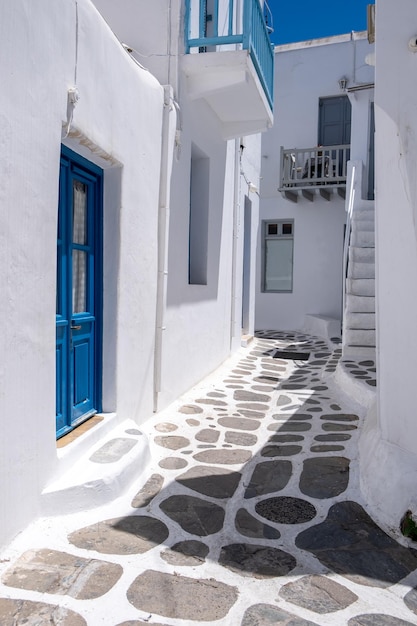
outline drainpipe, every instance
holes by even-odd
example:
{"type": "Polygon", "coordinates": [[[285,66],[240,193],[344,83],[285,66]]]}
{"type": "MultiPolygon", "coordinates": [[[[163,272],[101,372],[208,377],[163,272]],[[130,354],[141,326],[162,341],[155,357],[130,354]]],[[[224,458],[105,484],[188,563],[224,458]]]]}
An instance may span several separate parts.
{"type": "MultiPolygon", "coordinates": [[[[234,350],[234,343],[236,319],[236,290],[237,292],[236,278],[237,256],[240,220],[241,173],[241,152],[244,141],[243,137],[235,138],[234,155],[234,186],[233,209],[233,227],[232,250],[231,293],[231,308],[230,331],[230,350],[234,350]]],[[[235,23],[235,30],[242,24],[242,3],[238,1],[236,4],[235,23]]],[[[236,50],[240,46],[236,44],[236,50]]]]}
{"type": "Polygon", "coordinates": [[[158,399],[161,387],[162,346],[166,305],[168,266],[168,242],[170,209],[169,205],[170,195],[170,184],[172,171],[174,148],[176,136],[177,115],[173,95],[173,87],[167,84],[164,88],[164,103],[162,127],[160,185],[159,190],[158,231],[158,260],[156,314],[154,361],[154,388],[153,409],[155,413],[158,409],[158,399]]]}
{"type": "Polygon", "coordinates": [[[236,279],[237,255],[240,221],[240,207],[241,185],[241,153],[243,142],[243,138],[235,139],[234,161],[234,188],[233,211],[233,228],[232,251],[232,265],[231,288],[231,321],[230,344],[231,351],[234,347],[235,330],[237,309],[236,294],[236,279]]]}

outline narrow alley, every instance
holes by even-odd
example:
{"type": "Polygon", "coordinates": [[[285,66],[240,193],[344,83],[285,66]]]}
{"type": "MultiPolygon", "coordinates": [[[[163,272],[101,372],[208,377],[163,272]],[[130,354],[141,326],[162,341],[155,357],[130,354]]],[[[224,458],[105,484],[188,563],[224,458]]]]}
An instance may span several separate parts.
{"type": "Polygon", "coordinates": [[[376,375],[373,361],[340,361],[342,351],[336,341],[330,350],[326,341],[297,332],[260,332],[252,343],[170,407],[148,420],[141,429],[127,429],[123,437],[99,443],[89,454],[90,462],[115,466],[144,437],[148,438],[152,457],[145,476],[118,499],[105,506],[81,513],[37,520],[10,545],[1,562],[0,619],[1,626],[45,626],[50,623],[62,626],[182,626],[196,624],[223,626],[268,626],[276,623],[288,626],[409,626],[417,623],[417,553],[396,529],[388,535],[368,516],[359,488],[358,442],[366,411],[337,387],[334,374],[339,367],[368,395],[375,392],[376,375]]]}

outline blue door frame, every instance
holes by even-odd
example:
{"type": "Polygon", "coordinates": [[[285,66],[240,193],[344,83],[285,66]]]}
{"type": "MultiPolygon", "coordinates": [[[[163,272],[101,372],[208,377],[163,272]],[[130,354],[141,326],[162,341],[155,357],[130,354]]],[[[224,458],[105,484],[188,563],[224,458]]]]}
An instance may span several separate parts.
{"type": "Polygon", "coordinates": [[[58,220],[57,255],[56,338],[56,436],[60,437],[101,409],[102,331],[101,321],[102,301],[102,190],[103,173],[101,169],[67,148],[62,146],[60,170],[58,220]]]}

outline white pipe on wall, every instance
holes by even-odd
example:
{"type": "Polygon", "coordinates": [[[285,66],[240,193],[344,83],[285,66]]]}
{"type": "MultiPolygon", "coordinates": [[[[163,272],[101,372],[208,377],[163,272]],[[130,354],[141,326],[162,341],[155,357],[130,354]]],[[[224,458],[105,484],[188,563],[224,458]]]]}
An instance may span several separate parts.
{"type": "Polygon", "coordinates": [[[230,341],[231,349],[233,349],[233,344],[235,336],[236,314],[237,303],[236,298],[237,285],[236,284],[237,276],[236,278],[237,255],[239,232],[240,212],[241,190],[241,154],[243,143],[243,138],[235,139],[234,158],[234,188],[233,211],[233,230],[232,253],[231,291],[231,308],[230,341]]]}
{"type": "Polygon", "coordinates": [[[170,187],[177,122],[177,112],[174,105],[173,90],[172,85],[165,85],[164,90],[164,105],[162,129],[161,161],[159,203],[158,228],[158,263],[157,286],[156,317],[154,363],[154,395],[153,408],[155,413],[158,409],[158,399],[161,386],[162,348],[166,302],[168,267],[169,216],[170,212],[170,187]]]}

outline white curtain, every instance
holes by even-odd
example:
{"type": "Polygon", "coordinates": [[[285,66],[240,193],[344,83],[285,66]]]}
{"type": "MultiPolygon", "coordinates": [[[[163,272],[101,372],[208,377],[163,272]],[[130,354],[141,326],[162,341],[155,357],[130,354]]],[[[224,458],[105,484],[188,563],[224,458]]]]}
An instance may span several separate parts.
{"type": "MultiPolygon", "coordinates": [[[[73,267],[72,284],[73,306],[73,313],[78,313],[86,311],[87,305],[86,291],[87,275],[87,252],[82,250],[73,249],[73,267]]],[[[87,186],[79,181],[74,181],[73,186],[73,243],[83,245],[87,244],[87,186]]]]}

